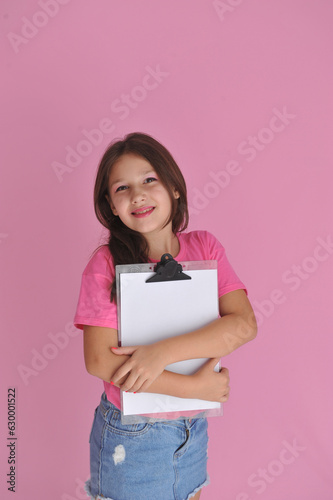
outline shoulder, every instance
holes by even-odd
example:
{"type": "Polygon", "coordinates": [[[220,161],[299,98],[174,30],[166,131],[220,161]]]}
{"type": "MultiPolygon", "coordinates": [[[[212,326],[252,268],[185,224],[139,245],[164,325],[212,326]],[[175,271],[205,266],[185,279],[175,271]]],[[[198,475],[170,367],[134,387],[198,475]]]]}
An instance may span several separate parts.
{"type": "Polygon", "coordinates": [[[203,230],[196,230],[189,232],[185,233],[181,233],[181,237],[184,242],[189,245],[201,245],[207,248],[212,248],[217,245],[217,246],[222,247],[221,243],[218,240],[213,234],[207,231],[203,230]]]}
{"type": "Polygon", "coordinates": [[[214,235],[207,231],[201,230],[198,230],[185,233],[180,233],[179,238],[181,247],[181,251],[179,257],[180,260],[217,260],[223,258],[224,254],[224,249],[220,242],[216,239],[214,235]]]}
{"type": "Polygon", "coordinates": [[[108,245],[102,245],[95,250],[89,260],[82,274],[100,274],[106,276],[114,273],[114,268],[112,259],[108,245]]]}

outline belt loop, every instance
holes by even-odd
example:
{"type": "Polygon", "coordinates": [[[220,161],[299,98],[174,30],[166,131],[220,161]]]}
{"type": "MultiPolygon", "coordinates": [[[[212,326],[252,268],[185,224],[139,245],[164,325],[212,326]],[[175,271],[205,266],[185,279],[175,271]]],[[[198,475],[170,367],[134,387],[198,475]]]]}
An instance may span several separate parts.
{"type": "Polygon", "coordinates": [[[102,413],[105,418],[106,410],[106,409],[103,404],[102,401],[101,401],[99,406],[102,413]]]}
{"type": "Polygon", "coordinates": [[[99,407],[104,417],[105,418],[110,408],[106,407],[109,405],[107,405],[108,401],[105,392],[102,395],[99,407]],[[105,401],[105,407],[103,403],[103,402],[105,401]]]}

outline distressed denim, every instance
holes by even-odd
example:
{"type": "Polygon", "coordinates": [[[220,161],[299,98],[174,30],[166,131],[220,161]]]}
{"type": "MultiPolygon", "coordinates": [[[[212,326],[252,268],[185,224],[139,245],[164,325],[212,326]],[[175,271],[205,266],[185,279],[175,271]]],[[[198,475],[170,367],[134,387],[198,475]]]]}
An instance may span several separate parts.
{"type": "Polygon", "coordinates": [[[90,479],[86,484],[86,491],[93,499],[102,500],[187,500],[194,496],[196,492],[209,483],[209,478],[207,474],[207,449],[208,439],[206,418],[175,420],[164,420],[152,423],[138,423],[127,425],[121,424],[121,411],[108,400],[103,392],[100,405],[96,408],[89,440],[90,444],[90,479]]]}

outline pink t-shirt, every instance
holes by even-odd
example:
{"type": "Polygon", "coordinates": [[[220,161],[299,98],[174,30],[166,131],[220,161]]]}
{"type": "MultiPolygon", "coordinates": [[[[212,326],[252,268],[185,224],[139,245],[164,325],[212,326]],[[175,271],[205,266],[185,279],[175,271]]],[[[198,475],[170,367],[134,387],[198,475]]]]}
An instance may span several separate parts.
{"type": "MultiPolygon", "coordinates": [[[[110,289],[114,274],[114,268],[112,258],[108,246],[103,244],[94,254],[89,261],[83,272],[79,297],[76,313],[74,319],[74,325],[81,330],[86,325],[99,326],[117,329],[117,308],[115,304],[110,302],[110,289]]],[[[174,258],[178,261],[217,260],[218,266],[218,287],[219,297],[229,292],[239,289],[247,290],[232,268],[226,256],[225,249],[213,235],[206,231],[193,231],[188,233],[178,233],[177,235],[180,245],[180,251],[174,258]]],[[[120,389],[104,381],[104,390],[109,400],[120,409],[120,389]]]]}

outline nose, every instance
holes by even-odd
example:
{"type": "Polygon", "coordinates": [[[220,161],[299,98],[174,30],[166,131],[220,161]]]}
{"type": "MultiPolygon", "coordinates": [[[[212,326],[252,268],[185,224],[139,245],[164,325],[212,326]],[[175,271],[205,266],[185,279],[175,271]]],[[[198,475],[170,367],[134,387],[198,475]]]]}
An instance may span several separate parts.
{"type": "Polygon", "coordinates": [[[146,194],[143,186],[139,186],[134,188],[132,188],[132,193],[131,200],[133,204],[136,204],[141,202],[145,200],[146,198],[146,194]]]}

